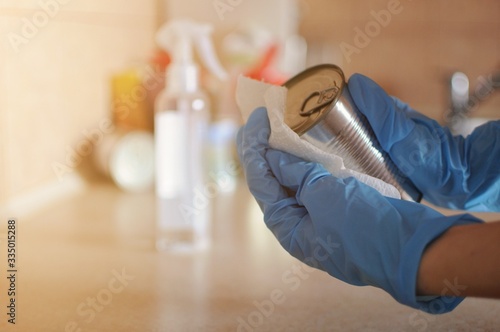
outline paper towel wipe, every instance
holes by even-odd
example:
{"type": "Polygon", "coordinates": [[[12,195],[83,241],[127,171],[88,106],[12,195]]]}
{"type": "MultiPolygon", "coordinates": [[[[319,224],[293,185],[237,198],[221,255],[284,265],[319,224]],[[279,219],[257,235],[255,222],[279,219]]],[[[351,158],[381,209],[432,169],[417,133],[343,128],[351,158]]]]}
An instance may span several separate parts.
{"type": "Polygon", "coordinates": [[[382,195],[394,198],[401,198],[400,193],[395,187],[379,179],[344,167],[343,161],[341,157],[323,151],[301,138],[290,128],[284,122],[284,114],[286,102],[287,89],[284,87],[271,85],[242,76],[239,76],[237,84],[236,99],[244,120],[246,121],[252,112],[259,107],[267,107],[268,115],[270,121],[271,131],[269,142],[271,148],[287,152],[300,157],[306,160],[320,163],[333,175],[340,178],[353,177],[379,191],[382,195]]]}

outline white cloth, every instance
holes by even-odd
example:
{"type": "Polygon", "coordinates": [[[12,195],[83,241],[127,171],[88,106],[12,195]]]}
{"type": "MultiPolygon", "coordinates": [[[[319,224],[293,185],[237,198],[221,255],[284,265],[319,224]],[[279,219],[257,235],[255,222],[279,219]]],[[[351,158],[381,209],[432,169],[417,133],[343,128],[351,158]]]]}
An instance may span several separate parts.
{"type": "Polygon", "coordinates": [[[293,154],[309,161],[321,163],[332,175],[340,178],[353,177],[379,191],[382,195],[395,198],[401,198],[399,191],[393,186],[379,179],[373,177],[344,167],[343,161],[341,157],[323,151],[301,138],[291,129],[285,124],[283,115],[285,110],[287,90],[285,87],[271,85],[241,76],[239,76],[237,84],[236,99],[244,120],[246,121],[252,112],[259,107],[267,107],[268,115],[270,121],[271,133],[269,141],[270,147],[293,154]]]}

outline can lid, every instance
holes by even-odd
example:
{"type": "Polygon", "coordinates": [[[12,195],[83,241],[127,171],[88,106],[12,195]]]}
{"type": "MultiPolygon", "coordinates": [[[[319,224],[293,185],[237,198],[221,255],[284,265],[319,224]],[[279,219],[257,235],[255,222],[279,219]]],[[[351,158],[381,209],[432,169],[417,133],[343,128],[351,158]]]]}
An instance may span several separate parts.
{"type": "Polygon", "coordinates": [[[341,95],[345,85],[345,80],[343,72],[338,66],[330,64],[322,64],[307,69],[293,77],[282,85],[288,89],[284,119],[285,123],[300,136],[306,132],[324,117],[331,109],[335,104],[341,95]]]}

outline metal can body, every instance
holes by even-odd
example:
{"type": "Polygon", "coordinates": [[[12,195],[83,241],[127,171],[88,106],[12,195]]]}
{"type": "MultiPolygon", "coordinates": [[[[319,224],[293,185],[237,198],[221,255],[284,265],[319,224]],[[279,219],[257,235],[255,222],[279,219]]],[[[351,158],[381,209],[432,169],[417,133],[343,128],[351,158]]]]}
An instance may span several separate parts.
{"type": "Polygon", "coordinates": [[[337,155],[343,159],[345,167],[374,177],[394,186],[400,193],[403,200],[420,201],[422,195],[409,179],[397,168],[388,155],[381,147],[367,120],[357,108],[350,94],[342,72],[337,66],[329,65],[320,65],[309,69],[297,75],[285,84],[289,89],[285,121],[303,139],[322,150],[337,155]]]}

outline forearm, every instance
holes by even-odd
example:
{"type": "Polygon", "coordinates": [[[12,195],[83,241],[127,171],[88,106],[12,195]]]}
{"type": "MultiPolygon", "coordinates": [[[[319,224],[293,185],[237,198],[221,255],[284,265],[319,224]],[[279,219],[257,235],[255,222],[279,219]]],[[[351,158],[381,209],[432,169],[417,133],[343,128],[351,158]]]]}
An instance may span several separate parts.
{"type": "Polygon", "coordinates": [[[443,295],[464,297],[469,296],[500,298],[500,222],[458,226],[453,227],[428,246],[421,259],[417,281],[417,295],[443,295]]]}

